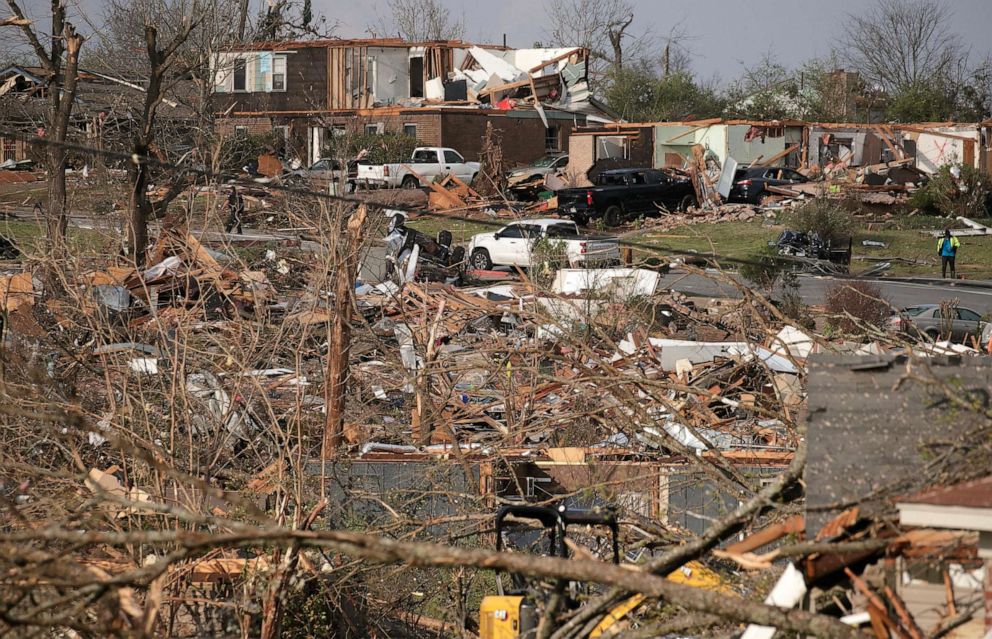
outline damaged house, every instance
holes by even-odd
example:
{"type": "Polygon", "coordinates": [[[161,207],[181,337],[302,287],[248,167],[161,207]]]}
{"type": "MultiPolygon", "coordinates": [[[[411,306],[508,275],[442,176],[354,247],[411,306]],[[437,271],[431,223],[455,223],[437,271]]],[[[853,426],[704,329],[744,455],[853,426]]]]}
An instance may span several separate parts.
{"type": "MultiPolygon", "coordinates": [[[[78,72],[76,95],[68,137],[78,143],[103,149],[121,145],[127,146],[137,114],[140,114],[144,100],[144,80],[123,78],[111,73],[81,68],[78,72]]],[[[31,135],[43,135],[48,102],[46,71],[43,67],[14,65],[0,71],[0,120],[5,128],[31,135]]],[[[158,113],[158,125],[170,131],[171,146],[156,150],[175,160],[193,148],[188,134],[193,128],[196,115],[187,100],[164,98],[158,113]]],[[[29,143],[17,138],[0,136],[0,162],[18,162],[41,157],[33,152],[29,143]]],[[[172,89],[172,97],[194,91],[191,82],[181,81],[172,89]]]]}
{"type": "Polygon", "coordinates": [[[963,163],[991,175],[992,128],[988,123],[861,124],[857,123],[818,123],[795,120],[767,121],[714,119],[696,121],[610,124],[584,127],[574,133],[570,141],[569,175],[590,175],[592,169],[626,167],[685,168],[700,160],[694,157],[694,149],[701,149],[706,165],[716,173],[731,159],[739,166],[786,167],[802,171],[830,175],[863,169],[867,175],[872,167],[912,167],[914,171],[930,174],[949,163],[963,163]]]}
{"type": "Polygon", "coordinates": [[[613,121],[608,112],[591,97],[588,87],[588,51],[580,47],[549,49],[514,49],[496,46],[478,46],[458,41],[407,42],[399,39],[368,39],[257,43],[232,48],[214,56],[214,106],[223,134],[278,132],[304,161],[311,162],[320,157],[331,136],[359,133],[396,133],[413,137],[423,146],[452,146],[469,159],[477,159],[487,121],[503,134],[504,158],[510,162],[529,162],[545,154],[567,152],[570,134],[576,127],[613,121]]]}

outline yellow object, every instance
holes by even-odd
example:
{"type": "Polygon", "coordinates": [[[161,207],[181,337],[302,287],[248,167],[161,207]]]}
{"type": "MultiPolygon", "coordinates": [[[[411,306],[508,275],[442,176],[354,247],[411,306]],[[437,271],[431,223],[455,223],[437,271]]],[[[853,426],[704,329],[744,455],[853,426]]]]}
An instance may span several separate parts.
{"type": "Polygon", "coordinates": [[[720,592],[726,594],[735,594],[728,583],[717,573],[697,561],[691,561],[665,577],[670,581],[702,589],[720,592]]]}
{"type": "MultiPolygon", "coordinates": [[[[719,574],[697,561],[691,561],[666,576],[669,581],[698,588],[732,595],[736,594],[719,574]]],[[[637,594],[621,603],[609,612],[589,635],[591,639],[596,639],[634,610],[645,600],[643,595],[637,594]]]]}
{"type": "Polygon", "coordinates": [[[517,639],[520,633],[520,623],[521,619],[520,610],[524,598],[520,596],[503,596],[493,595],[484,598],[480,606],[480,639],[517,639]]]}
{"type": "Polygon", "coordinates": [[[610,611],[593,630],[589,635],[591,639],[597,638],[621,620],[628,614],[639,606],[644,600],[643,594],[637,594],[624,601],[610,611]]]}

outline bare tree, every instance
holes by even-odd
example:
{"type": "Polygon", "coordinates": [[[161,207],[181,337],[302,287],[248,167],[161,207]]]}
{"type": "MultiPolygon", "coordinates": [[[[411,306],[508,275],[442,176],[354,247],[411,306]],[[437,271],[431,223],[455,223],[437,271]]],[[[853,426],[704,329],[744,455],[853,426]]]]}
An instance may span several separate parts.
{"type": "MultiPolygon", "coordinates": [[[[617,69],[623,68],[625,57],[630,58],[630,52],[626,47],[631,37],[629,30],[634,21],[633,6],[626,0],[608,0],[604,2],[595,0],[552,0],[546,10],[550,25],[548,35],[555,44],[561,46],[581,46],[589,49],[592,56],[617,69]]],[[[639,45],[633,45],[639,49],[644,48],[639,45]]]]}
{"type": "Polygon", "coordinates": [[[51,0],[51,34],[49,48],[45,48],[38,30],[32,27],[16,0],[6,0],[15,19],[14,24],[20,28],[46,73],[45,81],[49,104],[46,115],[46,138],[54,144],[48,146],[46,152],[46,166],[48,174],[47,239],[54,258],[64,257],[66,248],[65,240],[68,221],[66,206],[66,180],[65,173],[68,163],[68,154],[64,146],[59,146],[66,141],[76,95],[79,57],[84,38],[67,19],[65,2],[61,0],[51,0]]]}
{"type": "Polygon", "coordinates": [[[846,62],[860,71],[867,80],[888,91],[896,91],[906,87],[937,80],[944,82],[954,77],[962,67],[967,55],[948,25],[951,13],[947,6],[935,0],[878,0],[876,4],[864,14],[848,16],[843,47],[846,62]]]}
{"type": "Polygon", "coordinates": [[[464,15],[455,18],[453,10],[446,6],[442,0],[388,0],[387,5],[390,15],[384,19],[380,18],[381,25],[378,30],[385,34],[395,33],[407,41],[425,41],[459,39],[464,37],[465,33],[464,15]]]}

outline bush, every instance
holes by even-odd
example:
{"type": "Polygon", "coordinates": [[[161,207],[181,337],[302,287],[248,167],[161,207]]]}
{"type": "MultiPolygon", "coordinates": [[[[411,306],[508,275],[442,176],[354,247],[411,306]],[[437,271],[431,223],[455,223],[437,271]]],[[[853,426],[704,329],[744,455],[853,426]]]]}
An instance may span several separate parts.
{"type": "Polygon", "coordinates": [[[881,290],[877,285],[870,282],[853,280],[835,283],[828,291],[825,305],[831,326],[848,333],[864,333],[868,327],[881,328],[891,313],[891,305],[882,295],[881,290]]]}
{"type": "Polygon", "coordinates": [[[808,233],[816,233],[825,241],[833,243],[850,236],[855,226],[850,212],[841,202],[823,198],[819,198],[810,201],[794,210],[787,222],[793,230],[808,233]]]}
{"type": "Polygon", "coordinates": [[[333,157],[345,159],[351,159],[357,156],[360,151],[367,150],[365,160],[375,164],[392,163],[399,163],[409,160],[418,144],[415,138],[401,134],[391,133],[380,134],[366,133],[333,137],[323,146],[322,153],[323,157],[333,157]]]}
{"type": "Polygon", "coordinates": [[[925,186],[919,189],[911,196],[910,203],[921,211],[953,217],[961,216],[968,217],[982,217],[986,215],[986,202],[990,192],[986,180],[980,171],[969,165],[949,164],[940,167],[925,186]]]}
{"type": "Polygon", "coordinates": [[[221,150],[221,169],[225,171],[238,172],[251,160],[256,159],[262,154],[275,152],[284,144],[284,140],[273,132],[258,135],[246,134],[238,134],[224,137],[221,150]]]}

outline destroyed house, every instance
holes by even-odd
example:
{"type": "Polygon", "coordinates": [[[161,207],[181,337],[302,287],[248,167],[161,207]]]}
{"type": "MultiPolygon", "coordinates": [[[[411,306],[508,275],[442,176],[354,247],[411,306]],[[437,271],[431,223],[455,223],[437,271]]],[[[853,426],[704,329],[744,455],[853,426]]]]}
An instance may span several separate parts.
{"type": "MultiPolygon", "coordinates": [[[[69,138],[75,142],[101,148],[129,148],[131,131],[143,107],[145,97],[142,79],[125,79],[111,73],[81,68],[78,72],[75,102],[69,126],[69,138]]],[[[48,73],[43,67],[15,66],[0,71],[0,126],[31,135],[43,135],[48,107],[48,73]]],[[[168,139],[174,143],[160,148],[170,158],[176,158],[190,150],[191,144],[182,134],[190,129],[196,115],[190,105],[178,97],[195,91],[190,81],[182,80],[174,85],[169,95],[164,98],[157,113],[157,124],[160,129],[169,131],[168,139]]],[[[31,144],[13,137],[0,137],[0,162],[40,159],[40,152],[31,153],[31,144]]]]}
{"type": "Polygon", "coordinates": [[[529,162],[546,153],[567,152],[570,131],[587,123],[613,121],[610,115],[588,94],[588,52],[585,48],[518,49],[496,46],[479,46],[457,41],[408,42],[397,39],[367,39],[258,43],[235,47],[213,56],[214,108],[223,134],[278,132],[302,160],[311,162],[319,158],[331,137],[353,133],[397,133],[415,138],[421,145],[452,146],[469,159],[476,159],[481,148],[481,136],[488,120],[503,134],[505,158],[512,162],[529,162]]]}
{"type": "Polygon", "coordinates": [[[717,171],[731,158],[740,166],[752,165],[789,168],[825,174],[890,164],[887,168],[908,166],[923,173],[932,174],[945,164],[962,163],[991,175],[992,128],[989,123],[924,123],[902,124],[822,123],[793,120],[767,121],[714,119],[694,121],[609,124],[584,127],[573,133],[570,143],[569,174],[590,175],[591,169],[623,167],[685,168],[695,163],[694,148],[701,149],[706,163],[717,171]]]}

